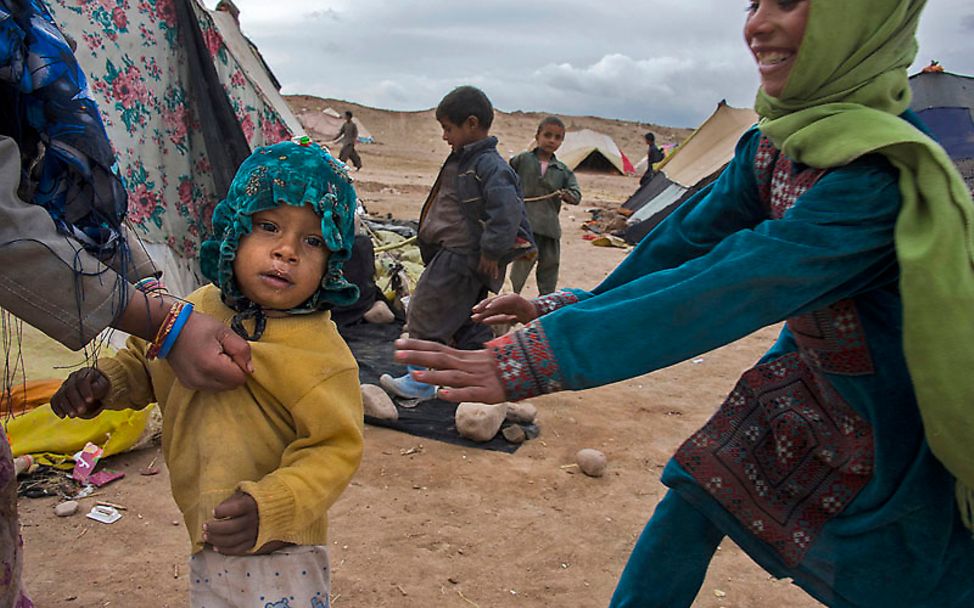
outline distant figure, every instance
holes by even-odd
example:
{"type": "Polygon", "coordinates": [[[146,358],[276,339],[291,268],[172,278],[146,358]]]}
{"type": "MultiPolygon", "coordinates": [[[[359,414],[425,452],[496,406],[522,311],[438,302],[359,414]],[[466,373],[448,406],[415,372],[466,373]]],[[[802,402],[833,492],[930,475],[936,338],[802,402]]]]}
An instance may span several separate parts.
{"type": "Polygon", "coordinates": [[[339,159],[344,162],[351,160],[357,171],[361,169],[362,165],[361,159],[355,148],[358,137],[358,129],[353,120],[353,112],[346,110],[344,113],[345,121],[339,131],[338,135],[329,143],[341,142],[341,148],[339,154],[339,159]]]}
{"type": "Polygon", "coordinates": [[[655,144],[655,134],[651,132],[646,132],[644,136],[648,148],[647,155],[647,167],[646,171],[640,180],[640,186],[644,185],[654,177],[656,173],[653,166],[664,159],[665,155],[663,151],[655,144]]]}
{"type": "MultiPolygon", "coordinates": [[[[536,144],[533,150],[521,153],[511,159],[510,164],[519,175],[524,193],[527,214],[538,249],[536,277],[540,296],[556,291],[559,272],[561,226],[558,218],[562,202],[577,206],[581,199],[581,193],[574,173],[563,163],[555,157],[555,152],[563,142],[565,134],[565,124],[556,116],[548,116],[541,121],[536,132],[536,144]]],[[[536,260],[517,259],[512,263],[511,278],[514,291],[520,293],[536,260]]]]}
{"type": "MultiPolygon", "coordinates": [[[[491,291],[497,293],[503,284],[506,265],[516,258],[534,253],[535,249],[516,173],[497,151],[497,138],[488,134],[494,114],[491,102],[480,89],[462,85],[446,95],[437,107],[435,115],[443,130],[443,138],[452,148],[421,211],[418,238],[425,268],[411,296],[406,314],[409,336],[462,348],[481,348],[493,335],[489,326],[471,321],[471,308],[491,291]]],[[[385,373],[379,383],[391,395],[407,399],[428,399],[435,396],[436,387],[415,381],[408,373],[396,379],[385,373]]],[[[410,366],[409,371],[424,369],[410,366]]]]}

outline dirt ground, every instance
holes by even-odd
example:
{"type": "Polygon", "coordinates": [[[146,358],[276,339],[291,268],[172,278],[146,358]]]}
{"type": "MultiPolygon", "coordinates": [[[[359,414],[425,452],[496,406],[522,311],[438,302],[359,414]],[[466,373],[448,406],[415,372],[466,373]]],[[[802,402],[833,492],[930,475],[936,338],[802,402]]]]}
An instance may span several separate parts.
{"type": "MultiPolygon", "coordinates": [[[[681,442],[710,416],[743,370],[750,366],[773,340],[777,328],[767,328],[726,347],[658,372],[598,389],[536,398],[541,434],[511,455],[461,447],[367,426],[365,457],[357,477],[330,513],[330,545],[333,568],[333,607],[342,608],[600,607],[606,605],[634,541],[665,490],[658,480],[662,467],[681,442]],[[576,451],[587,447],[601,449],[610,461],[605,477],[584,477],[572,465],[576,451]]],[[[81,503],[85,512],[97,498],[126,506],[122,520],[107,526],[79,516],[60,519],[53,515],[54,499],[20,499],[27,555],[26,580],[39,608],[174,607],[187,605],[186,534],[169,492],[167,472],[143,477],[138,470],[162,458],[158,445],[110,459],[110,465],[128,475],[81,503]]],[[[355,176],[359,193],[370,213],[414,219],[447,151],[431,112],[400,113],[374,110],[347,103],[300,97],[289,99],[294,106],[330,105],[340,112],[351,107],[379,142],[358,147],[365,167],[355,176]]],[[[626,250],[595,247],[581,239],[581,222],[589,217],[587,208],[619,205],[637,186],[637,178],[581,173],[583,205],[563,210],[562,284],[592,288],[626,256],[626,250]]],[[[695,608],[820,607],[789,582],[772,579],[727,540],[716,554],[695,608]]],[[[644,153],[641,137],[647,126],[585,117],[567,119],[571,128],[592,127],[611,133],[635,164],[644,153]]],[[[540,114],[499,114],[494,131],[500,136],[502,155],[519,151],[531,140],[540,114]]],[[[654,127],[663,143],[682,139],[688,132],[654,127]]]]}

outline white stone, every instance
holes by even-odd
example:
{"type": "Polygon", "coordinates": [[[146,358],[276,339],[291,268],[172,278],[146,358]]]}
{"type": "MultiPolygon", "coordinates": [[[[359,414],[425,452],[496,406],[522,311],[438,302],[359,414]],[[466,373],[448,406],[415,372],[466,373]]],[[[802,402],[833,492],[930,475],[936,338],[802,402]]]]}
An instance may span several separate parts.
{"type": "Polygon", "coordinates": [[[72,500],[58,503],[54,508],[55,515],[59,517],[66,517],[74,515],[79,510],[79,502],[72,500]]]}
{"type": "Polygon", "coordinates": [[[507,420],[520,424],[529,424],[533,423],[537,415],[537,407],[528,402],[509,402],[506,416],[507,420]]]}
{"type": "Polygon", "coordinates": [[[604,474],[607,464],[607,459],[604,453],[598,450],[590,448],[586,448],[578,451],[576,455],[576,461],[581,471],[585,474],[592,477],[600,477],[604,474]]]}
{"type": "Polygon", "coordinates": [[[363,314],[363,317],[366,322],[374,324],[387,324],[392,323],[396,317],[384,300],[376,300],[370,309],[363,314]]]}
{"type": "Polygon", "coordinates": [[[505,419],[507,408],[507,403],[492,405],[480,403],[464,402],[457,407],[455,418],[456,428],[461,436],[479,442],[486,442],[491,440],[498,432],[505,419]]]}
{"type": "Polygon", "coordinates": [[[361,390],[365,415],[378,419],[385,420],[398,420],[398,411],[390,396],[381,387],[370,384],[362,384],[361,390]]]}

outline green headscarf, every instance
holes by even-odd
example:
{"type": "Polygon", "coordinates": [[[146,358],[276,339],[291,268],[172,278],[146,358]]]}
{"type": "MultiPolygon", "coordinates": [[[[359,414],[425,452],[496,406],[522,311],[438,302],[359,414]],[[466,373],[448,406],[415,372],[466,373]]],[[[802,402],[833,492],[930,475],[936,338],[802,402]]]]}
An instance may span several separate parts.
{"type": "Polygon", "coordinates": [[[915,33],[925,0],[810,0],[809,19],[798,57],[780,99],[759,91],[755,108],[761,118],[760,129],[787,157],[815,168],[840,167],[866,154],[881,153],[898,169],[902,203],[895,230],[896,253],[899,261],[905,355],[915,389],[929,445],[936,456],[958,480],[958,500],[965,523],[974,530],[974,398],[974,383],[968,375],[974,370],[974,205],[967,187],[942,147],[898,116],[909,107],[911,96],[907,73],[917,51],[915,33]]]}

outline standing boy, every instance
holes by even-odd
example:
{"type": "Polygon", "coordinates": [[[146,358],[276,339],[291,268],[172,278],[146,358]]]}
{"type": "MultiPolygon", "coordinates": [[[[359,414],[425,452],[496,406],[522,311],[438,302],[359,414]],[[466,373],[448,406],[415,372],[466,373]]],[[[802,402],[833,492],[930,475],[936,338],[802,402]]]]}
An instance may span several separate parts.
{"type": "MultiPolygon", "coordinates": [[[[463,348],[479,348],[494,336],[488,326],[470,321],[471,308],[486,296],[488,291],[496,293],[502,287],[507,264],[517,257],[534,254],[535,248],[516,173],[496,150],[497,138],[488,134],[493,118],[493,107],[486,95],[475,87],[461,86],[446,95],[436,108],[436,117],[443,130],[443,139],[453,148],[435,182],[421,212],[418,238],[425,268],[410,299],[407,315],[407,323],[410,336],[463,348]]],[[[408,399],[427,399],[435,396],[435,387],[415,381],[408,372],[401,377],[381,376],[380,383],[389,394],[408,399]]]]}
{"type": "Polygon", "coordinates": [[[358,128],[353,119],[353,113],[347,110],[344,112],[345,120],[336,137],[331,143],[341,141],[341,148],[339,154],[339,159],[343,162],[350,160],[355,167],[357,171],[361,169],[362,165],[361,159],[355,148],[358,137],[358,128]]]}
{"type": "Polygon", "coordinates": [[[647,147],[647,168],[644,174],[640,179],[640,186],[642,186],[654,177],[656,173],[654,166],[665,158],[665,153],[655,144],[655,134],[651,132],[645,132],[644,137],[647,147]]]}
{"type": "MultiPolygon", "coordinates": [[[[536,277],[540,296],[555,292],[559,273],[561,228],[559,217],[562,202],[577,206],[581,199],[581,193],[574,173],[563,163],[555,157],[555,152],[563,142],[565,134],[565,124],[556,116],[548,116],[542,120],[536,133],[536,145],[534,149],[520,154],[511,159],[510,164],[519,175],[524,192],[527,214],[538,249],[536,277]]],[[[518,259],[512,265],[511,278],[514,291],[519,295],[536,260],[518,259]]]]}
{"type": "Polygon", "coordinates": [[[355,194],[343,165],[315,145],[305,146],[285,142],[255,150],[239,169],[224,200],[217,205],[213,218],[214,238],[203,243],[200,254],[202,271],[212,282],[174,305],[152,344],[134,337],[115,357],[100,357],[96,367],[73,372],[52,399],[52,409],[61,416],[91,417],[101,409],[140,408],[157,401],[163,413],[163,447],[175,501],[182,512],[192,545],[190,592],[192,608],[279,605],[328,606],[330,575],[327,546],[328,510],[349,483],[360,462],[363,446],[363,413],[356,361],[328,315],[330,308],[355,302],[359,291],[343,277],[342,267],[352,253],[355,194]],[[250,341],[255,370],[243,386],[226,392],[192,391],[177,380],[165,357],[193,308],[212,314],[250,341]]]}

